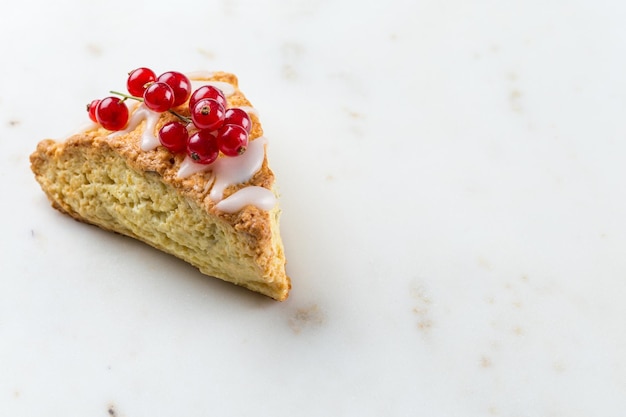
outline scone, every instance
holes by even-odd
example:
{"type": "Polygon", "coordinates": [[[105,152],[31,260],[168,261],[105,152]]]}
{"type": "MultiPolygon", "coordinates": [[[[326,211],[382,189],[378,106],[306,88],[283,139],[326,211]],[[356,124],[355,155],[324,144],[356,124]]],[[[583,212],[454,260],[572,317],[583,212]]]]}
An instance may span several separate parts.
{"type": "Polygon", "coordinates": [[[128,81],[129,95],[117,93],[123,101],[109,100],[110,109],[101,101],[88,106],[92,119],[99,122],[63,141],[43,140],[29,159],[37,180],[55,208],[80,221],[135,238],[194,265],[203,273],[247,288],[278,300],[286,299],[290,289],[290,280],[285,271],[286,260],[279,230],[279,211],[273,173],[268,164],[266,149],[267,145],[257,113],[240,90],[235,75],[219,72],[187,74],[188,89],[179,79],[168,82],[143,73],[128,81]],[[175,97],[169,102],[170,90],[149,96],[148,90],[158,83],[169,85],[175,97]],[[213,99],[216,89],[223,94],[213,99]],[[220,109],[214,102],[224,105],[220,109]]]}

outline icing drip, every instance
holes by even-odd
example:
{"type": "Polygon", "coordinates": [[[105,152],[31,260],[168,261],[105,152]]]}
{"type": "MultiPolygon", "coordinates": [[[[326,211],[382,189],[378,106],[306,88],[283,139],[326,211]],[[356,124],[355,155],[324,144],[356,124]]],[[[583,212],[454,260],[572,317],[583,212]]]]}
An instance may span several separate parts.
{"type": "Polygon", "coordinates": [[[203,172],[209,170],[213,165],[206,165],[195,163],[193,159],[187,155],[181,164],[181,165],[177,174],[178,178],[186,178],[194,174],[199,172],[203,172]]]}
{"type": "Polygon", "coordinates": [[[193,161],[190,157],[186,157],[181,166],[177,175],[181,178],[185,178],[195,173],[211,170],[211,179],[214,183],[209,195],[212,201],[217,202],[223,199],[223,191],[230,185],[247,182],[261,167],[264,159],[266,138],[260,137],[249,143],[248,147],[245,153],[236,157],[221,157],[211,164],[207,165],[199,164],[193,161]]]}
{"type": "Polygon", "coordinates": [[[200,87],[206,85],[210,85],[220,89],[227,98],[235,93],[235,87],[228,82],[218,81],[199,80],[195,80],[191,79],[192,91],[194,91],[200,87]]]}
{"type": "Polygon", "coordinates": [[[215,202],[220,201],[223,197],[223,192],[228,186],[246,182],[251,179],[254,174],[261,169],[264,159],[266,139],[261,137],[250,142],[245,153],[236,157],[222,157],[213,163],[213,173],[215,181],[211,190],[208,196],[215,202]]]}
{"type": "MultiPolygon", "coordinates": [[[[207,165],[199,164],[188,156],[183,160],[177,174],[178,178],[185,178],[199,172],[212,171],[206,185],[210,188],[209,197],[212,201],[217,203],[216,208],[221,211],[228,213],[234,213],[249,205],[253,205],[262,210],[270,210],[276,205],[276,199],[272,191],[262,187],[254,186],[244,187],[227,198],[223,199],[224,190],[229,186],[247,182],[261,169],[265,155],[266,138],[260,137],[249,142],[248,147],[245,153],[236,157],[221,157],[211,164],[207,165]]],[[[126,129],[108,134],[111,138],[127,134],[134,130],[145,120],[140,147],[142,151],[150,151],[156,149],[161,143],[154,132],[161,114],[147,108],[143,103],[138,105],[134,102],[126,102],[131,115],[126,129]]],[[[237,89],[229,83],[220,81],[207,81],[214,73],[200,71],[186,74],[192,83],[193,90],[205,85],[211,85],[221,90],[226,97],[233,95],[237,89]]],[[[239,107],[249,114],[258,116],[258,111],[249,105],[239,107]]],[[[193,125],[189,123],[188,130],[194,131],[193,125]]]]}
{"type": "Polygon", "coordinates": [[[243,110],[250,115],[254,114],[255,116],[259,117],[259,113],[258,110],[253,107],[249,106],[239,106],[240,109],[243,110]]]}
{"type": "Polygon", "coordinates": [[[155,149],[160,143],[158,139],[155,135],[154,130],[159,119],[160,114],[150,110],[142,103],[132,115],[128,123],[127,127],[123,130],[115,132],[109,135],[109,137],[115,137],[126,134],[132,131],[145,119],[146,121],[141,138],[141,150],[148,151],[155,149]]]}
{"type": "Polygon", "coordinates": [[[272,191],[262,187],[256,186],[249,186],[239,190],[216,204],[216,208],[221,211],[227,213],[234,213],[239,211],[248,205],[253,205],[262,210],[270,210],[276,205],[276,199],[272,191]]]}
{"type": "Polygon", "coordinates": [[[146,124],[144,130],[142,134],[141,149],[144,151],[149,151],[154,149],[161,144],[154,132],[157,123],[161,115],[145,108],[139,110],[144,110],[146,113],[146,124]]]}
{"type": "Polygon", "coordinates": [[[200,70],[202,71],[194,71],[186,73],[186,76],[191,80],[199,80],[213,77],[214,73],[210,71],[204,71],[200,70]]]}
{"type": "MultiPolygon", "coordinates": [[[[252,176],[262,167],[265,156],[266,138],[260,137],[250,142],[244,154],[236,157],[221,157],[211,164],[207,165],[198,164],[187,156],[178,170],[178,178],[185,178],[196,173],[211,170],[211,177],[209,182],[213,184],[208,197],[215,202],[223,201],[224,191],[228,186],[249,181],[252,176]]],[[[251,204],[268,211],[267,207],[272,208],[276,201],[273,196],[271,200],[265,192],[255,191],[246,191],[233,199],[230,203],[225,203],[225,207],[231,207],[241,204],[246,205],[251,204]]],[[[233,195],[249,188],[255,189],[263,187],[245,187],[233,195]]]]}

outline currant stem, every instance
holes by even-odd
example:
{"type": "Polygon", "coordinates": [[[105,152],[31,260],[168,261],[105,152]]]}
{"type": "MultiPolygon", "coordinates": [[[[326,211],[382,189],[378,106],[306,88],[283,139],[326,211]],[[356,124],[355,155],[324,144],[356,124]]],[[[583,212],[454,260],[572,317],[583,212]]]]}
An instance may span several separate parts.
{"type": "MultiPolygon", "coordinates": [[[[139,97],[134,96],[119,92],[118,91],[110,90],[109,92],[112,94],[118,95],[124,98],[122,100],[131,99],[141,102],[144,102],[144,99],[139,97]]],[[[188,124],[192,122],[192,118],[186,117],[170,109],[169,112],[180,119],[182,121],[188,124]]]]}
{"type": "Polygon", "coordinates": [[[112,94],[118,95],[124,98],[125,99],[133,99],[141,102],[145,101],[141,98],[133,96],[123,93],[112,90],[110,91],[108,91],[112,94]]]}
{"type": "Polygon", "coordinates": [[[182,121],[188,124],[192,122],[192,119],[188,117],[182,115],[172,110],[168,110],[170,113],[177,117],[182,121]]]}

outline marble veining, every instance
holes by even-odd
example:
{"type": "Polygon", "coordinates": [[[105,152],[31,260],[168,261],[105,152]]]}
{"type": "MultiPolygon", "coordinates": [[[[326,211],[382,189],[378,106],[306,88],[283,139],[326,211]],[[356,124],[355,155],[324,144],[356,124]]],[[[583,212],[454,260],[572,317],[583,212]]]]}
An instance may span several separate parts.
{"type": "Polygon", "coordinates": [[[191,416],[371,416],[622,417],[626,408],[626,279],[626,232],[624,187],[626,143],[623,31],[626,3],[604,0],[569,2],[401,2],[233,0],[214,2],[141,3],[110,0],[104,7],[93,1],[8,3],[0,17],[1,55],[9,58],[0,77],[0,175],[7,180],[0,208],[3,235],[0,266],[0,416],[71,415],[123,417],[173,415],[191,416]],[[281,227],[293,289],[288,301],[278,303],[199,273],[194,268],[141,243],[75,221],[53,210],[33,179],[27,158],[42,138],[61,138],[88,122],[84,104],[124,87],[127,71],[146,65],[158,72],[190,69],[236,72],[241,88],[259,112],[265,135],[272,139],[268,157],[280,190],[281,227]]]}

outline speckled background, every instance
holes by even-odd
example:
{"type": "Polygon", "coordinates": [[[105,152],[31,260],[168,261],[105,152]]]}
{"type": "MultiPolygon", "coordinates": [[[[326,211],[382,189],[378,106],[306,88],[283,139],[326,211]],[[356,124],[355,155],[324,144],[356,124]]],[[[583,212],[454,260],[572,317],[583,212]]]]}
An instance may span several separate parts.
{"type": "Polygon", "coordinates": [[[0,416],[295,416],[344,415],[375,416],[623,416],[626,405],[626,198],[623,185],[626,178],[626,6],[615,1],[314,1],[94,2],[33,0],[7,3],[0,14],[0,176],[5,180],[0,205],[0,416]],[[157,70],[225,70],[238,74],[241,87],[260,113],[282,196],[282,231],[294,289],[284,304],[202,276],[193,268],[138,242],[78,223],[52,210],[29,171],[28,156],[41,138],[61,138],[85,121],[84,104],[124,85],[126,72],[141,65],[157,70]]]}

